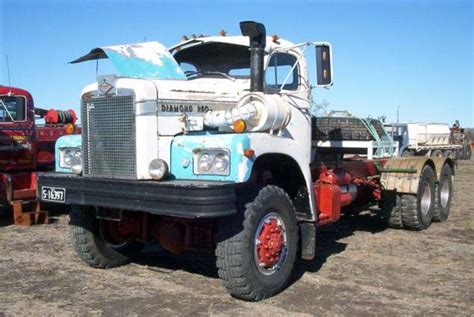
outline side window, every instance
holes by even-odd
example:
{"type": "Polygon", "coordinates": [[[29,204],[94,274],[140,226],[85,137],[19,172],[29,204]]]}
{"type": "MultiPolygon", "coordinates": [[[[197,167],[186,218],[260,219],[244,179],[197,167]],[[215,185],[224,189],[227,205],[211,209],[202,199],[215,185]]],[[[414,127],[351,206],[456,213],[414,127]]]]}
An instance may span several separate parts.
{"type": "Polygon", "coordinates": [[[279,89],[284,82],[287,77],[288,77],[284,86],[282,89],[287,90],[297,90],[298,86],[298,67],[295,67],[293,71],[291,72],[292,69],[297,60],[295,56],[285,53],[274,53],[271,57],[267,68],[265,73],[265,77],[266,87],[273,89],[279,89]]]}
{"type": "Polygon", "coordinates": [[[230,69],[228,74],[233,77],[238,78],[249,78],[250,76],[250,68],[233,68],[235,69],[230,69]]]}
{"type": "Polygon", "coordinates": [[[185,74],[188,72],[189,73],[193,73],[197,72],[197,68],[192,64],[184,62],[180,64],[181,69],[182,69],[185,74]]]}
{"type": "Polygon", "coordinates": [[[25,99],[22,97],[16,97],[2,96],[0,99],[1,100],[0,105],[0,122],[25,121],[26,117],[25,99]]]}

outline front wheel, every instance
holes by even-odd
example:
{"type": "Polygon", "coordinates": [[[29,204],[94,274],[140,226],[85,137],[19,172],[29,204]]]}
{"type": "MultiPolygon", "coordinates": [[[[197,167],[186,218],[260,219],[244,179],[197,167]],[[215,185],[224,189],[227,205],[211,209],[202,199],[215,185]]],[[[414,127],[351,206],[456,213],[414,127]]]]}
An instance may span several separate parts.
{"type": "Polygon", "coordinates": [[[259,191],[255,198],[248,198],[235,216],[221,219],[218,229],[218,241],[216,251],[218,272],[223,281],[225,286],[232,296],[249,301],[257,301],[270,297],[284,289],[288,282],[295,263],[298,240],[297,222],[294,207],[291,200],[284,190],[272,185],[268,185],[259,191]]]}
{"type": "Polygon", "coordinates": [[[136,241],[135,236],[136,228],[138,224],[137,219],[129,218],[125,218],[120,221],[100,220],[96,218],[95,209],[91,207],[73,205],[71,208],[70,217],[69,230],[71,242],[76,252],[82,260],[92,267],[99,268],[110,268],[120,266],[125,264],[138,255],[143,247],[143,244],[136,241]]]}

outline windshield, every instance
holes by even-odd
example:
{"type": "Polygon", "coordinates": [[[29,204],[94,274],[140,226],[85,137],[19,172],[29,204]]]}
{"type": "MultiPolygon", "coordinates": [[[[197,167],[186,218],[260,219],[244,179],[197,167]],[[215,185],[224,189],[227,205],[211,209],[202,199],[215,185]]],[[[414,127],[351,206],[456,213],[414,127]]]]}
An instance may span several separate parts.
{"type": "Polygon", "coordinates": [[[0,122],[24,121],[26,112],[25,109],[25,98],[19,96],[13,97],[15,96],[0,96],[0,122]]]}
{"type": "Polygon", "coordinates": [[[224,74],[233,78],[237,78],[247,79],[250,75],[250,53],[248,47],[242,45],[223,43],[205,43],[180,50],[174,54],[174,57],[188,77],[220,77],[224,74]]]}

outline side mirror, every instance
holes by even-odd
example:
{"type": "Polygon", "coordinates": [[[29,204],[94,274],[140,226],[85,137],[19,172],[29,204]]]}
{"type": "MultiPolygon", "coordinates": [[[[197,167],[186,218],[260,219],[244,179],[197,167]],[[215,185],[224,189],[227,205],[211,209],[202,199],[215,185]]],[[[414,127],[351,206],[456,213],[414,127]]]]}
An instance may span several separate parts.
{"type": "Polygon", "coordinates": [[[316,87],[327,87],[333,85],[332,74],[332,64],[331,47],[329,43],[315,43],[316,55],[316,63],[317,83],[316,87]]]}

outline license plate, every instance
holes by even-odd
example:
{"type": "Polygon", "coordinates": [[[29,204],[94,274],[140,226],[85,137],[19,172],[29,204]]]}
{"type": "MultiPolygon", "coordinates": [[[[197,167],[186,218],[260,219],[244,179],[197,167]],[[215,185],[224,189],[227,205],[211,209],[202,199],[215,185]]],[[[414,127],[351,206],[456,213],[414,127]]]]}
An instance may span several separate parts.
{"type": "Polygon", "coordinates": [[[41,191],[41,198],[43,201],[60,202],[65,203],[66,194],[66,190],[64,188],[50,187],[46,186],[42,186],[41,191]]]}

